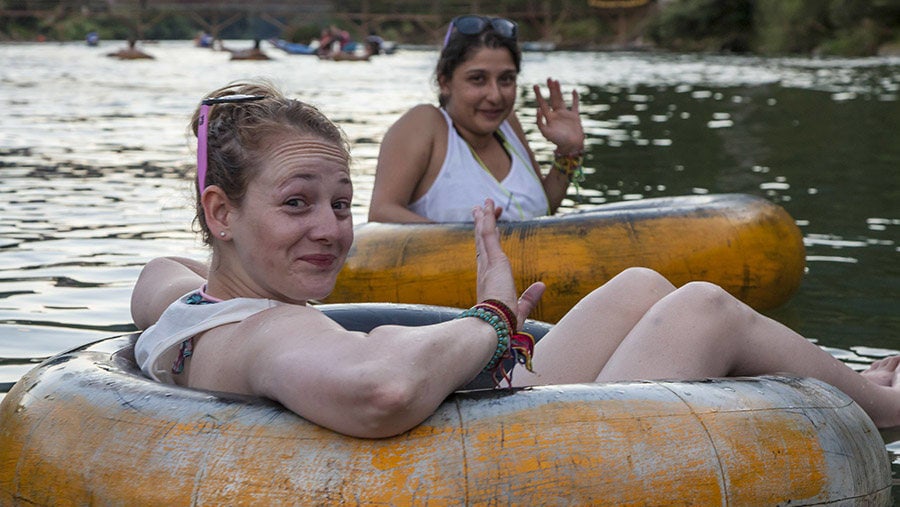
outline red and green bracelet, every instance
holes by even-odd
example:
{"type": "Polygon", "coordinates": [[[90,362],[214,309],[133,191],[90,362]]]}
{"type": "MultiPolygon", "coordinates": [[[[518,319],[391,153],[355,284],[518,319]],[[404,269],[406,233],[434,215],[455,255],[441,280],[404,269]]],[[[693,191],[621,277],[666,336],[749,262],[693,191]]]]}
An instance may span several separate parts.
{"type": "Polygon", "coordinates": [[[528,371],[532,371],[532,361],[535,339],[531,334],[523,332],[517,332],[518,324],[515,313],[504,303],[495,299],[488,299],[461,313],[457,318],[470,317],[478,317],[493,326],[498,336],[497,349],[483,371],[490,372],[497,387],[504,379],[511,387],[512,367],[508,370],[503,367],[503,359],[514,359],[516,363],[523,365],[528,371]]]}
{"type": "Polygon", "coordinates": [[[584,149],[566,154],[561,153],[558,151],[554,151],[554,158],[553,167],[559,171],[567,177],[569,181],[574,183],[578,188],[578,184],[584,181],[583,165],[584,155],[584,149]]]}

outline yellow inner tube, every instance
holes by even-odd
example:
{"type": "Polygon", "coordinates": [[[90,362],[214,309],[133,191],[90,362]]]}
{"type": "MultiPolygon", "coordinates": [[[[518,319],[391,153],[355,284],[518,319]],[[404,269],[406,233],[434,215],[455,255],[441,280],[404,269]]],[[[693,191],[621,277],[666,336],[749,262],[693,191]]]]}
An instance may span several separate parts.
{"type": "Polygon", "coordinates": [[[834,387],[812,379],[768,377],[677,382],[637,382],[556,386],[515,390],[478,390],[452,394],[427,421],[402,435],[384,439],[356,439],[325,430],[266,400],[162,385],[142,377],[132,359],[134,335],[109,339],[51,358],[21,379],[0,405],[0,505],[318,505],[341,504],[418,505],[484,505],[502,502],[517,505],[890,505],[890,463],[880,434],[861,408],[834,387]]]}
{"type": "MultiPolygon", "coordinates": [[[[799,287],[805,268],[805,252],[802,236],[792,217],[782,208],[762,198],[741,194],[727,194],[652,199],[607,205],[588,212],[500,224],[501,242],[511,262],[517,286],[521,290],[539,279],[549,287],[532,316],[541,321],[556,322],[581,298],[625,269],[634,266],[652,267],[677,286],[695,280],[712,281],[759,311],[774,308],[786,302],[799,287]]],[[[353,246],[335,288],[325,303],[376,302],[408,303],[468,307],[476,301],[475,251],[472,224],[392,224],[368,223],[356,228],[353,246]]]]}

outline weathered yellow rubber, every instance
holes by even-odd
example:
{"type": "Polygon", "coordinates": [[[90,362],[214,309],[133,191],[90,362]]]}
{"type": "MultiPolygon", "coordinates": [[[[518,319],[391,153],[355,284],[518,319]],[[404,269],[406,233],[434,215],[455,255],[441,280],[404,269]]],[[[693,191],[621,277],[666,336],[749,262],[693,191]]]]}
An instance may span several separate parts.
{"type": "Polygon", "coordinates": [[[366,440],[346,437],[313,425],[274,404],[258,400],[165,386],[140,377],[129,355],[134,335],[102,341],[83,350],[58,355],[27,374],[0,403],[0,505],[167,505],[496,505],[890,505],[890,462],[880,434],[862,410],[838,390],[815,380],[777,377],[681,382],[615,383],[461,393],[449,397],[429,420],[394,439],[366,440]]]}
{"type": "MultiPolygon", "coordinates": [[[[652,199],[602,206],[595,211],[500,225],[502,246],[510,259],[519,291],[536,281],[546,282],[548,289],[531,317],[554,323],[581,298],[628,267],[641,266],[656,269],[676,285],[698,280],[712,281],[758,310],[772,309],[786,302],[799,287],[805,267],[805,251],[801,234],[792,217],[783,208],[764,199],[743,194],[725,194],[652,199]]],[[[391,224],[369,223],[358,226],[349,258],[327,303],[358,302],[385,302],[427,304],[466,308],[476,303],[476,271],[473,227],[469,224],[391,224]]]]}

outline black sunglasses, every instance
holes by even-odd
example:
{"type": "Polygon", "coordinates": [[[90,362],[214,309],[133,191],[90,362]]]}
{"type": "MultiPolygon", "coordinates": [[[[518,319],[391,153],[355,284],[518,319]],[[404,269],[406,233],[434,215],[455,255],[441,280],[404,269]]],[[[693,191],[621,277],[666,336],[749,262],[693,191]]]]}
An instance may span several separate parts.
{"type": "Polygon", "coordinates": [[[465,15],[454,18],[449,25],[448,30],[445,36],[444,44],[445,48],[455,27],[456,31],[465,35],[477,35],[483,32],[489,27],[500,36],[506,38],[515,40],[517,37],[517,23],[504,18],[491,18],[483,16],[473,15],[465,15]]]}

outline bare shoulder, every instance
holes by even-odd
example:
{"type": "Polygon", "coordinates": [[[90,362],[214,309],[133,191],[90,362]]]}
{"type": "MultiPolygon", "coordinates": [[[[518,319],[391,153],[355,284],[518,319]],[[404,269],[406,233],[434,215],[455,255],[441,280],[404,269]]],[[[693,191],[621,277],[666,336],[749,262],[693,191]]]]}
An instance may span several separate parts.
{"type": "Polygon", "coordinates": [[[252,315],[239,322],[218,327],[207,332],[196,342],[191,362],[190,383],[194,387],[243,393],[267,395],[272,394],[260,389],[259,380],[269,373],[274,374],[292,366],[302,356],[314,364],[332,356],[334,347],[338,348],[352,334],[318,310],[311,307],[287,304],[281,304],[252,315]]]}
{"type": "MultiPolygon", "coordinates": [[[[391,179],[416,184],[432,165],[432,155],[435,149],[442,146],[441,142],[446,136],[446,124],[439,109],[429,104],[419,104],[407,111],[390,127],[383,140],[380,150],[377,171],[382,174],[389,170],[391,179]]],[[[412,193],[412,187],[406,188],[406,193],[412,193]]]]}
{"type": "Polygon", "coordinates": [[[190,259],[178,257],[162,257],[151,260],[141,271],[133,289],[131,299],[131,307],[132,319],[137,327],[144,329],[155,323],[163,312],[171,303],[184,294],[201,286],[205,279],[208,268],[202,263],[190,259]]]}
{"type": "Polygon", "coordinates": [[[275,340],[285,337],[292,339],[301,339],[307,335],[315,336],[317,332],[326,331],[346,331],[341,326],[313,306],[309,306],[289,304],[280,304],[247,318],[240,325],[239,332],[259,337],[260,341],[275,340]]]}
{"type": "Polygon", "coordinates": [[[439,108],[431,104],[422,103],[412,107],[403,116],[418,117],[429,119],[441,118],[441,114],[439,108]]]}
{"type": "Polygon", "coordinates": [[[282,304],[251,316],[239,324],[232,334],[245,342],[247,357],[258,357],[263,360],[289,357],[298,355],[314,360],[318,356],[325,358],[341,353],[345,346],[359,339],[360,334],[348,331],[336,322],[314,307],[288,304],[282,304]]]}
{"type": "Polygon", "coordinates": [[[392,130],[397,128],[404,129],[417,129],[428,128],[434,125],[438,125],[443,123],[443,118],[438,108],[430,104],[419,104],[407,110],[391,127],[392,130]]]}

